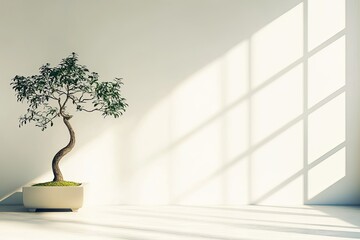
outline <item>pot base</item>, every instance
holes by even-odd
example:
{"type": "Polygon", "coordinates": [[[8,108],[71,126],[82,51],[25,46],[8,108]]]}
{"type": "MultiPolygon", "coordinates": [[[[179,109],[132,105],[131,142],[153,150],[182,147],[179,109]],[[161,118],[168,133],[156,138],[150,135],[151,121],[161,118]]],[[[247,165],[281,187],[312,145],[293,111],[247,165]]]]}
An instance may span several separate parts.
{"type": "Polygon", "coordinates": [[[36,209],[70,209],[75,212],[83,206],[83,202],[84,188],[83,186],[60,187],[56,186],[32,186],[28,187],[23,187],[23,203],[25,208],[28,208],[29,211],[36,211],[36,209]]]}

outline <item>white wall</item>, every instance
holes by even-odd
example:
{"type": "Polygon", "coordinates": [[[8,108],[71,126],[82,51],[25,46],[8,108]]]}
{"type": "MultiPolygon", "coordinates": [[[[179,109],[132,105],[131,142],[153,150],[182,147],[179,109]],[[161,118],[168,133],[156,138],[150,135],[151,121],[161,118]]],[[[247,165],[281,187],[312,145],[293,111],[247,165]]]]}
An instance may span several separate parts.
{"type": "Polygon", "coordinates": [[[1,109],[0,196],[2,203],[19,203],[21,194],[13,194],[22,186],[33,182],[51,180],[50,163],[52,156],[67,142],[67,133],[60,121],[51,129],[44,132],[29,126],[19,129],[17,119],[26,107],[16,102],[9,83],[14,76],[35,74],[39,66],[46,62],[55,64],[73,51],[79,54],[80,62],[99,74],[105,80],[124,76],[124,94],[130,106],[125,116],[118,120],[106,119],[95,115],[80,114],[72,119],[78,138],[76,149],[62,162],[63,175],[69,180],[89,182],[89,202],[95,204],[113,203],[130,204],[239,204],[247,203],[272,204],[300,204],[305,203],[360,204],[359,153],[359,68],[359,3],[355,0],[335,0],[330,4],[324,0],[288,0],[260,1],[216,0],[176,1],[157,0],[127,1],[93,1],[0,0],[0,71],[1,109]]]}

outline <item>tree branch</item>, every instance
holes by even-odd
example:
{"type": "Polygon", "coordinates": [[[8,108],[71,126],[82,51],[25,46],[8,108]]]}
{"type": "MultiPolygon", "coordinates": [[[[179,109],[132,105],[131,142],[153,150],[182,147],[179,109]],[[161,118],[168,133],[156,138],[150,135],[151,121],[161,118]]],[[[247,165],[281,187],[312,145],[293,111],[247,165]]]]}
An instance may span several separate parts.
{"type": "Polygon", "coordinates": [[[65,100],[63,104],[62,105],[62,109],[64,109],[67,102],[70,96],[69,92],[69,88],[67,87],[66,99],[65,100]]]}
{"type": "Polygon", "coordinates": [[[67,95],[67,93],[59,89],[56,90],[56,92],[60,95],[58,96],[67,95]]]}
{"type": "Polygon", "coordinates": [[[46,120],[48,121],[46,121],[41,124],[45,126],[46,125],[58,116],[58,113],[56,114],[51,118],[46,120]]]}
{"type": "Polygon", "coordinates": [[[60,64],[56,67],[50,67],[50,64],[43,65],[40,69],[40,75],[35,75],[27,77],[16,75],[13,79],[11,84],[16,93],[17,101],[26,102],[29,107],[26,114],[21,117],[19,121],[21,126],[30,122],[37,122],[37,126],[41,126],[43,131],[49,125],[53,126],[53,120],[57,117],[63,117],[69,120],[72,116],[70,114],[73,109],[70,105],[75,106],[77,111],[93,112],[97,111],[102,112],[102,116],[112,116],[116,118],[123,114],[127,105],[124,98],[121,98],[120,89],[121,79],[115,78],[115,82],[98,82],[98,74],[94,72],[90,73],[86,67],[78,64],[77,55],[73,54],[62,60],[60,64]]]}
{"type": "Polygon", "coordinates": [[[81,111],[89,112],[100,111],[103,109],[101,108],[94,108],[96,109],[89,110],[85,109],[81,109],[81,111]]]}

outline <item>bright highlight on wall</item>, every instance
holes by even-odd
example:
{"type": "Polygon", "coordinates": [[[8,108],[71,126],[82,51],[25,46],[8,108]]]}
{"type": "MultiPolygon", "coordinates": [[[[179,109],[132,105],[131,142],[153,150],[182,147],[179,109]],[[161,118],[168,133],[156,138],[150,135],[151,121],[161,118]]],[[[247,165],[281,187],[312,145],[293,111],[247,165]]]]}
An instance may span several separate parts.
{"type": "Polygon", "coordinates": [[[343,36],[338,39],[332,42],[325,48],[321,50],[314,55],[309,58],[308,63],[308,95],[309,107],[313,106],[323,99],[345,86],[345,36],[343,36]]]}
{"type": "Polygon", "coordinates": [[[308,12],[307,10],[308,18],[308,42],[309,50],[312,50],[317,47],[321,44],[340,32],[345,29],[345,0],[334,0],[330,3],[326,0],[309,0],[307,4],[308,4],[308,12]]]}
{"type": "Polygon", "coordinates": [[[300,4],[290,10],[255,33],[251,38],[251,72],[252,76],[251,83],[253,87],[257,87],[267,81],[271,78],[278,74],[291,64],[303,56],[303,39],[304,35],[303,20],[303,4],[300,4]]]}
{"type": "MultiPolygon", "coordinates": [[[[79,181],[92,182],[89,189],[92,203],[165,204],[290,204],[317,203],[317,199],[343,180],[347,173],[345,121],[346,97],[346,57],[345,0],[304,0],[254,32],[216,59],[183,80],[139,118],[125,136],[113,129],[98,136],[71,156],[72,161],[63,163],[63,172],[79,177],[79,181]],[[100,171],[105,165],[108,171],[100,171]],[[84,169],[79,176],[78,169],[84,169]]],[[[48,180],[52,174],[39,177],[36,181],[48,180]]]]}
{"type": "Polygon", "coordinates": [[[132,162],[129,174],[128,189],[133,189],[129,193],[131,203],[216,204],[232,204],[251,203],[274,204],[299,204],[308,202],[340,180],[346,175],[345,140],[345,10],[344,1],[335,1],[336,4],[325,1],[304,1],[256,32],[248,39],[244,40],[224,55],[189,77],[166,97],[148,112],[138,125],[130,140],[132,162]]]}

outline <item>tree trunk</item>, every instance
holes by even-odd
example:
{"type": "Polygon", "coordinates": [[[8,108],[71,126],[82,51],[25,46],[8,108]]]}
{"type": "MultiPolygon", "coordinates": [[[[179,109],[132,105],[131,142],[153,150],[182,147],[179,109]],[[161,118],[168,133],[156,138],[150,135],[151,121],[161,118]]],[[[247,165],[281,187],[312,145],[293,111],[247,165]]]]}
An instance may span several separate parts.
{"type": "Polygon", "coordinates": [[[57,152],[52,161],[52,168],[54,176],[53,182],[54,181],[63,181],[63,177],[59,167],[59,163],[63,156],[64,156],[72,150],[75,144],[75,133],[69,122],[69,121],[72,116],[65,115],[64,117],[63,115],[63,120],[68,129],[70,136],[70,140],[68,144],[58,152],[57,152]]]}

